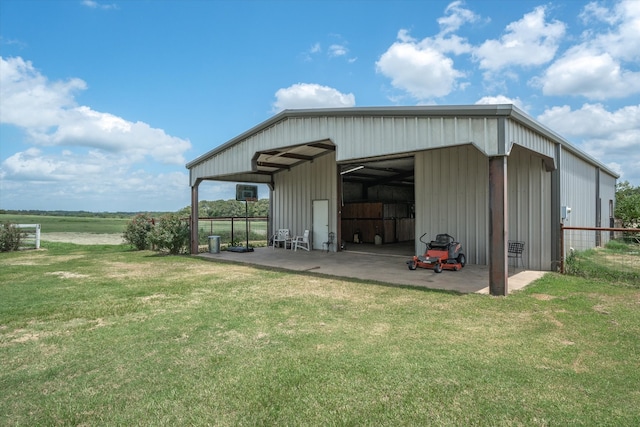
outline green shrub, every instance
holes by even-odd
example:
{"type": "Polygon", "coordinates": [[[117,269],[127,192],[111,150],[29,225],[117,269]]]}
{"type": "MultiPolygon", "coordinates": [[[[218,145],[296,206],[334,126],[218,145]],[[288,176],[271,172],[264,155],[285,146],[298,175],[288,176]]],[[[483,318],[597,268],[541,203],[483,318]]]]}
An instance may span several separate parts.
{"type": "Polygon", "coordinates": [[[0,252],[4,252],[15,251],[19,249],[23,233],[20,229],[9,223],[0,226],[0,252]]]}
{"type": "Polygon", "coordinates": [[[629,249],[629,245],[627,244],[623,241],[615,240],[611,240],[606,243],[605,248],[612,251],[623,252],[627,251],[629,249]]]}
{"type": "Polygon", "coordinates": [[[153,228],[152,217],[147,214],[139,214],[135,216],[127,223],[123,236],[124,241],[133,246],[135,249],[140,250],[148,249],[150,246],[149,234],[153,228]]]}
{"type": "Polygon", "coordinates": [[[182,219],[180,215],[175,213],[162,216],[157,222],[149,234],[149,241],[155,246],[157,250],[162,251],[166,250],[171,254],[178,254],[187,251],[190,240],[189,224],[186,220],[182,219]]]}

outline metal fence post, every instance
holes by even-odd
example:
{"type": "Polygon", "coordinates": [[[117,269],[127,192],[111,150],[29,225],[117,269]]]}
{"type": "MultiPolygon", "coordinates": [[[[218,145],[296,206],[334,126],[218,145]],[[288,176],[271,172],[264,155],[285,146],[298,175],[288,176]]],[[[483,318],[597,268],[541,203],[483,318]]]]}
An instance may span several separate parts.
{"type": "Polygon", "coordinates": [[[560,228],[560,270],[561,274],[565,274],[564,263],[565,259],[564,236],[564,225],[561,221],[560,228]]]}

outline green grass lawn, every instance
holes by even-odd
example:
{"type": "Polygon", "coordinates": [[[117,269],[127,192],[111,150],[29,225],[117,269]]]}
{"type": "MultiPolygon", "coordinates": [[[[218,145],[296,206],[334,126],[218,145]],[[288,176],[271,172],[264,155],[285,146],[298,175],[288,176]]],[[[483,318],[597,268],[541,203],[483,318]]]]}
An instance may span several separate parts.
{"type": "Polygon", "coordinates": [[[565,271],[570,274],[590,278],[596,277],[609,282],[622,282],[630,284],[635,284],[640,288],[640,244],[634,241],[626,243],[618,241],[609,241],[605,247],[586,250],[568,254],[565,264],[565,271]]]}
{"type": "Polygon", "coordinates": [[[46,250],[0,253],[0,425],[456,425],[585,425],[640,426],[640,288],[553,274],[506,298],[448,293],[268,270],[189,257],[158,256],[152,252],[131,252],[124,246],[81,246],[45,243],[46,250]]]}
{"type": "Polygon", "coordinates": [[[33,224],[41,224],[41,229],[43,233],[52,232],[73,232],[111,234],[121,234],[124,230],[129,220],[128,218],[110,218],[88,217],[59,216],[49,215],[24,215],[0,214],[0,223],[33,224]]]}

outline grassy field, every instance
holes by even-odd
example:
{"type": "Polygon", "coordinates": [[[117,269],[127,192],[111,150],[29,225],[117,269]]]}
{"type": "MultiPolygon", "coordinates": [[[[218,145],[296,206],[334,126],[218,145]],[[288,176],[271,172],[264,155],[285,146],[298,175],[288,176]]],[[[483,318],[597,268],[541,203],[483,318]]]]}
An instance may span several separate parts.
{"type": "Polygon", "coordinates": [[[598,248],[570,253],[567,257],[565,267],[565,271],[570,274],[585,277],[597,277],[607,281],[631,283],[636,283],[640,287],[640,244],[634,242],[623,243],[619,241],[611,241],[603,248],[598,248]]]}
{"type": "Polygon", "coordinates": [[[75,232],[105,234],[122,234],[129,219],[121,218],[78,217],[68,216],[38,215],[22,215],[0,214],[0,223],[35,224],[41,224],[41,229],[43,233],[52,232],[75,232]]]}
{"type": "Polygon", "coordinates": [[[640,426],[640,288],[551,274],[527,288],[506,298],[437,292],[267,270],[188,257],[159,256],[151,252],[131,252],[123,246],[82,246],[48,243],[45,250],[0,254],[0,425],[493,425],[587,425],[640,426]]]}
{"type": "MultiPolygon", "coordinates": [[[[115,234],[122,234],[129,220],[128,218],[108,218],[41,215],[22,215],[0,214],[0,224],[8,223],[31,224],[41,224],[42,233],[57,233],[61,232],[74,233],[115,234]]],[[[209,235],[220,235],[224,243],[231,242],[232,221],[226,220],[211,221],[202,219],[199,224],[200,243],[205,245],[209,235]]],[[[263,221],[250,221],[250,238],[266,244],[267,238],[267,222],[263,221]]],[[[246,240],[246,227],[244,219],[236,219],[233,225],[235,241],[240,242],[246,240]]]]}

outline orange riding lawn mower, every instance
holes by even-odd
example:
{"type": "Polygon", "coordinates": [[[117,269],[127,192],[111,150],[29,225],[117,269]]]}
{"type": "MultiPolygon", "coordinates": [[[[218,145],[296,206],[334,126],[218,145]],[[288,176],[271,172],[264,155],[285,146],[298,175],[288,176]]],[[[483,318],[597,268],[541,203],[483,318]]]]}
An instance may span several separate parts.
{"type": "Polygon", "coordinates": [[[457,271],[463,268],[466,263],[466,258],[460,243],[455,241],[455,238],[447,234],[438,234],[435,240],[428,242],[423,240],[426,233],[420,237],[420,241],[426,245],[426,250],[424,255],[414,256],[411,260],[407,261],[408,268],[415,271],[417,267],[429,269],[433,269],[435,273],[441,273],[444,269],[457,271]]]}

